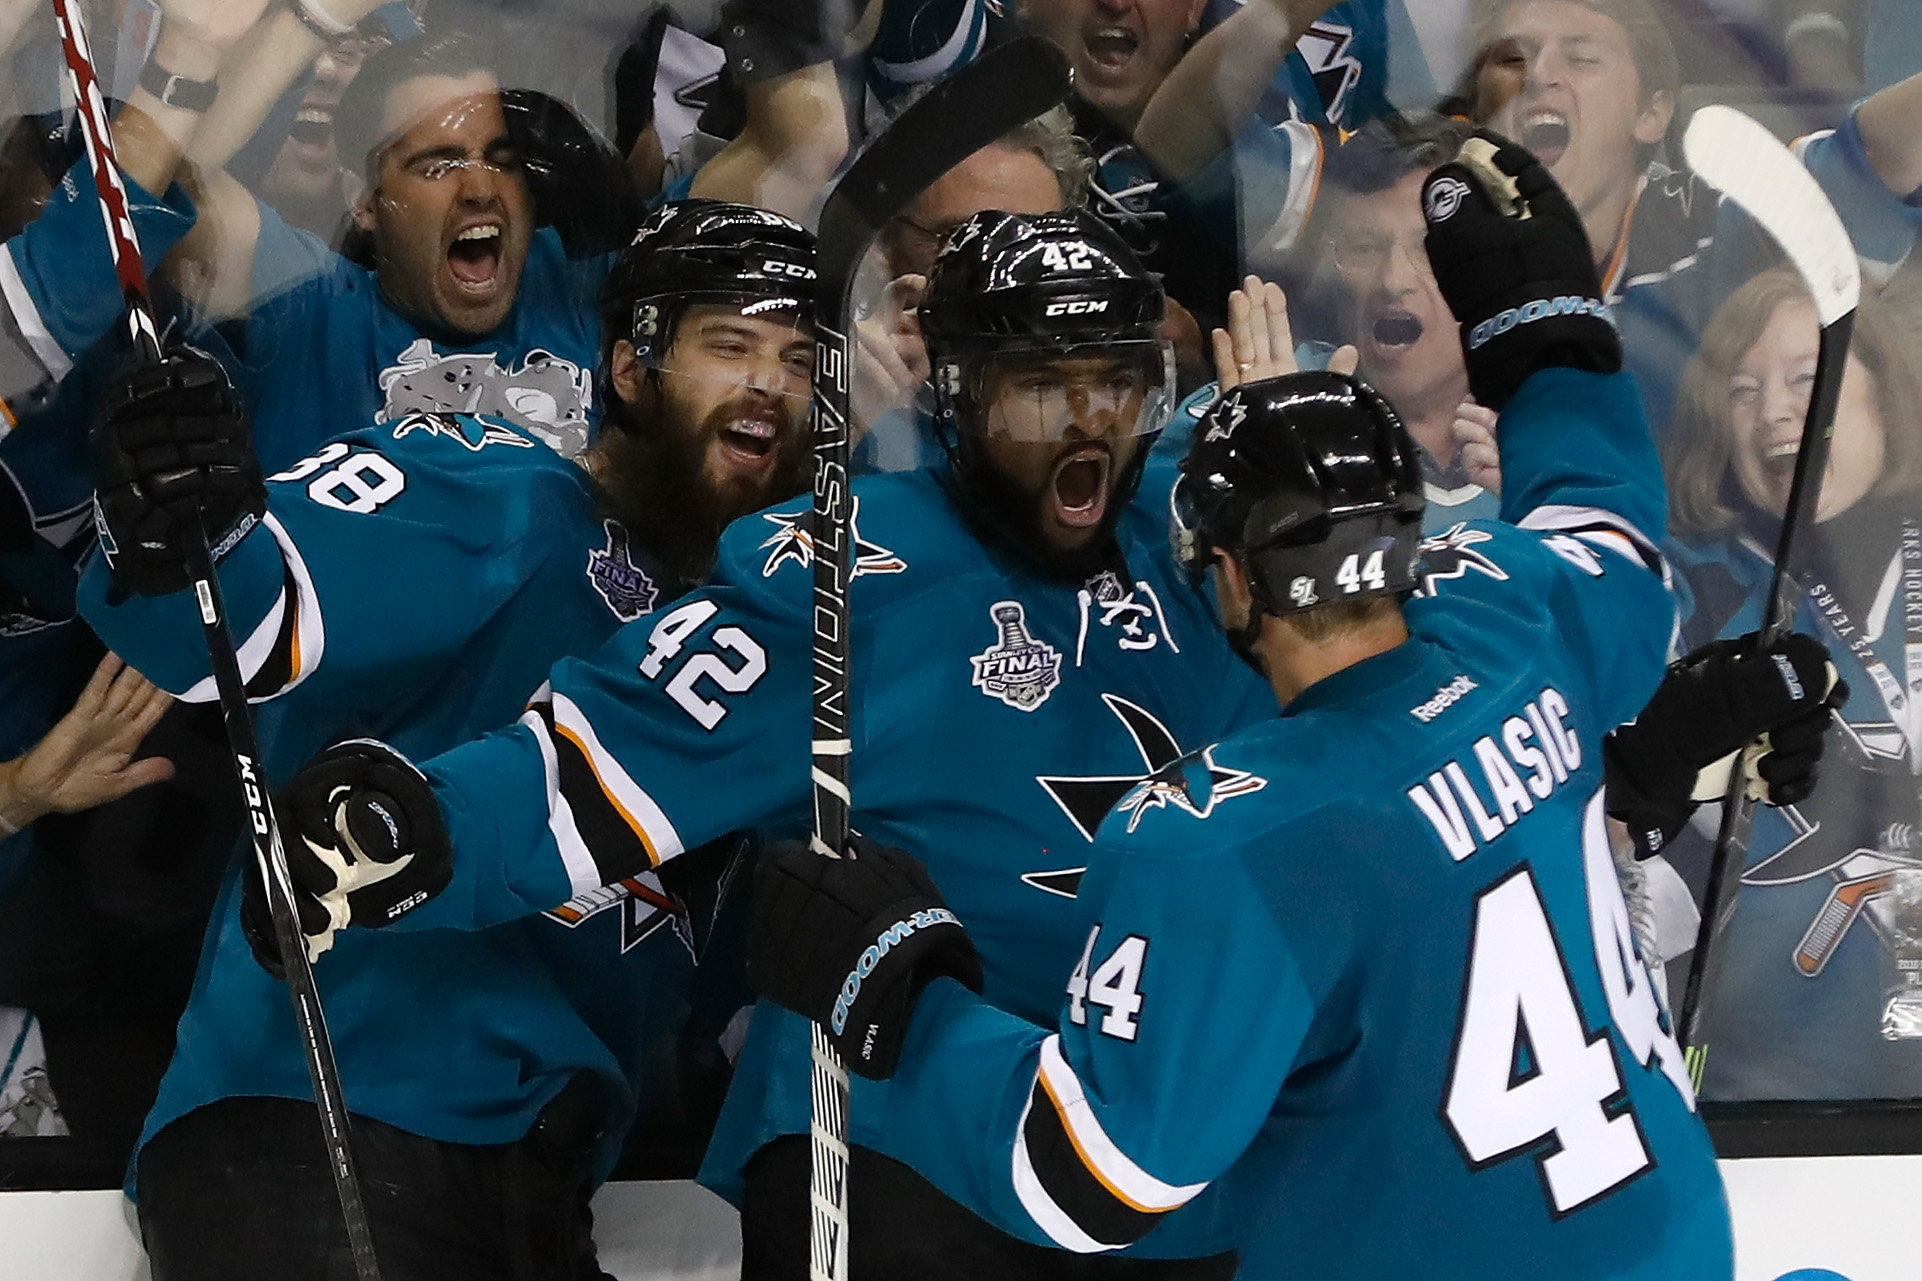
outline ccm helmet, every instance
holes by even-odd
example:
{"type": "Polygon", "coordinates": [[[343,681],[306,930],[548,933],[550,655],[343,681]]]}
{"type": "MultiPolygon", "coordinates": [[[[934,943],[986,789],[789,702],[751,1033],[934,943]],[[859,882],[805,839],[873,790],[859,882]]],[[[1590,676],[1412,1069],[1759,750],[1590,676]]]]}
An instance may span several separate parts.
{"type": "Polygon", "coordinates": [[[938,407],[944,425],[959,437],[985,430],[980,381],[985,363],[996,358],[1027,355],[1074,356],[1080,348],[1122,349],[1140,358],[1151,375],[1152,390],[1132,434],[1150,434],[1164,427],[1173,409],[1172,353],[1158,334],[1164,307],[1162,288],[1109,225],[1086,211],[1023,215],[986,210],[958,226],[938,256],[917,315],[929,349],[938,407]]]}
{"type": "Polygon", "coordinates": [[[1111,559],[1114,524],[1138,487],[1150,442],[1139,440],[1127,464],[1110,478],[1097,538],[1076,553],[1050,548],[1038,525],[1037,496],[995,465],[984,443],[990,439],[1042,446],[1151,437],[1166,425],[1175,403],[1173,350],[1159,334],[1164,305],[1161,287],[1107,223],[1084,211],[1023,215],[987,210],[957,227],[936,261],[918,314],[931,365],[940,433],[963,504],[970,515],[1052,573],[1074,578],[1111,559]],[[1102,362],[1080,371],[1060,366],[1083,358],[1102,362]]]}
{"type": "Polygon", "coordinates": [[[1284,615],[1339,601],[1407,593],[1415,587],[1424,499],[1417,448],[1401,419],[1377,391],[1354,377],[1332,372],[1301,372],[1243,384],[1220,398],[1201,422],[1172,494],[1177,559],[1198,584],[1220,548],[1246,566],[1255,607],[1244,640],[1251,640],[1262,613],[1284,615]]]}
{"type": "Polygon", "coordinates": [[[713,200],[693,199],[667,204],[646,219],[610,270],[601,293],[603,365],[615,339],[628,338],[645,364],[657,364],[672,343],[680,317],[689,304],[714,303],[741,304],[744,310],[793,313],[811,321],[815,280],[815,237],[794,221],[765,209],[713,200]]]}

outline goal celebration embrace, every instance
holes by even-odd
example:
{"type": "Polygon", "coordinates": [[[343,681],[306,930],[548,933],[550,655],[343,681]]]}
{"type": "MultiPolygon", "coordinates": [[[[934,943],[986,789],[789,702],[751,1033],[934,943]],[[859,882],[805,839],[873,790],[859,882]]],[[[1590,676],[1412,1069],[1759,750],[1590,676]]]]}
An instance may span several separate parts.
{"type": "Polygon", "coordinates": [[[1908,257],[1922,219],[1922,41],[1885,0],[1687,7],[1665,0],[737,0],[590,14],[574,0],[0,1],[0,584],[13,744],[0,766],[0,1168],[19,1188],[91,1188],[53,1228],[0,1192],[0,1273],[59,1255],[51,1281],[849,1279],[1742,1278],[1902,1276],[1898,1233],[1830,1231],[1852,1196],[1869,1224],[1922,1188],[1922,680],[1922,295],[1908,257]],[[130,1274],[57,1240],[111,1240],[130,1274]]]}

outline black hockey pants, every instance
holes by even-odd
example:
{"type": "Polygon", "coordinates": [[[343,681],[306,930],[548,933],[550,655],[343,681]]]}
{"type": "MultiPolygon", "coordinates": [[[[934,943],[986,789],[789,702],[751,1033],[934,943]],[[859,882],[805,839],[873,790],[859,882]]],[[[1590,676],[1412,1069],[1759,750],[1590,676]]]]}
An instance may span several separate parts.
{"type": "MultiPolygon", "coordinates": [[[[361,1116],[352,1118],[355,1157],[383,1281],[604,1281],[594,1255],[589,1209],[588,1152],[601,1117],[598,1079],[582,1072],[550,1103],[519,1143],[483,1146],[437,1142],[361,1116]]],[[[167,1125],[140,1153],[138,1214],[155,1281],[352,1281],[355,1273],[313,1103],[271,1098],[229,1098],[197,1109],[167,1125]]]]}

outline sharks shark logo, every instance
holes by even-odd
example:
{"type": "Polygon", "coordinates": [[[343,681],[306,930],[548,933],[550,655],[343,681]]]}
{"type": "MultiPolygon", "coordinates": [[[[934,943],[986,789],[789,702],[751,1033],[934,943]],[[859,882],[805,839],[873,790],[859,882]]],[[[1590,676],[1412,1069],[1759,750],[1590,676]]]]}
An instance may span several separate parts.
{"type": "Polygon", "coordinates": [[[1433,597],[1439,580],[1462,578],[1471,569],[1499,581],[1508,581],[1509,575],[1484,553],[1474,549],[1479,544],[1491,541],[1493,535],[1483,530],[1469,529],[1465,523],[1457,523],[1439,534],[1423,539],[1419,547],[1418,575],[1421,580],[1416,595],[1433,597]]]}
{"type": "Polygon", "coordinates": [[[1343,126],[1354,86],[1360,81],[1363,69],[1360,60],[1354,54],[1355,36],[1352,27],[1338,22],[1324,20],[1313,23],[1297,42],[1295,51],[1309,71],[1328,123],[1343,126]]]}
{"type": "Polygon", "coordinates": [[[1148,809],[1158,809],[1173,805],[1198,819],[1208,819],[1222,800],[1259,791],[1265,788],[1267,780],[1246,771],[1223,766],[1215,760],[1212,746],[1195,755],[1182,758],[1139,784],[1117,803],[1117,812],[1128,814],[1127,832],[1134,832],[1148,809]]]}
{"type": "Polygon", "coordinates": [[[692,955],[697,955],[693,926],[685,907],[662,887],[657,874],[651,871],[589,892],[545,913],[546,917],[572,929],[605,912],[618,911],[620,926],[619,950],[623,954],[638,946],[663,928],[669,928],[692,955]]]}
{"type": "Polygon", "coordinates": [[[534,448],[536,442],[510,428],[470,415],[460,414],[417,412],[408,415],[396,422],[392,430],[393,439],[399,440],[417,431],[453,439],[472,452],[478,452],[490,445],[504,445],[519,448],[534,448]]]}
{"type": "Polygon", "coordinates": [[[1228,438],[1245,421],[1248,411],[1245,402],[1238,397],[1224,404],[1218,413],[1215,421],[1203,438],[1205,443],[1228,438]]]}
{"type": "MultiPolygon", "coordinates": [[[[1135,773],[1086,776],[1040,776],[1036,779],[1088,842],[1092,842],[1101,822],[1118,802],[1127,806],[1141,789],[1158,783],[1164,792],[1178,786],[1168,772],[1183,764],[1185,753],[1170,730],[1153,713],[1118,695],[1104,692],[1101,699],[1130,735],[1141,758],[1144,769],[1135,773]]],[[[1205,751],[1200,759],[1214,787],[1204,803],[1176,802],[1205,818],[1217,800],[1261,789],[1266,781],[1245,772],[1220,768],[1205,751]]],[[[1086,865],[1023,874],[1021,879],[1031,887],[1064,897],[1075,897],[1086,865]]],[[[1139,801],[1129,831],[1139,822],[1139,811],[1150,805],[1165,805],[1169,801],[1145,795],[1139,801]]],[[[1194,765],[1197,758],[1188,758],[1185,764],[1194,765]]],[[[1184,778],[1179,787],[1188,787],[1184,778]]]]}
{"type": "MultiPolygon", "coordinates": [[[[1742,874],[1743,887],[1768,888],[1790,886],[1825,877],[1830,887],[1794,951],[1791,961],[1803,978],[1818,978],[1858,921],[1864,921],[1889,946],[1898,876],[1922,867],[1922,842],[1912,824],[1895,822],[1874,833],[1850,830],[1847,813],[1857,808],[1877,812],[1876,801],[1866,794],[1857,796],[1857,806],[1833,800],[1823,807],[1829,817],[1817,818],[1807,806],[1787,805],[1776,811],[1789,829],[1787,841],[1742,874]]],[[[1833,724],[1824,777],[1862,785],[1881,777],[1879,786],[1898,793],[1911,787],[1907,763],[1878,752],[1863,730],[1879,730],[1885,723],[1856,724],[1837,717],[1833,724]]]]}
{"type": "Polygon", "coordinates": [[[604,548],[589,551],[587,573],[592,585],[614,614],[623,622],[631,622],[652,611],[659,597],[659,590],[650,576],[632,557],[628,533],[623,525],[613,519],[604,519],[603,524],[606,540],[604,548]]]}
{"type": "MultiPolygon", "coordinates": [[[[789,513],[764,513],[763,518],[776,526],[776,531],[759,546],[770,553],[762,571],[764,578],[769,577],[786,562],[793,561],[805,569],[811,567],[814,559],[814,541],[812,531],[806,527],[811,514],[805,510],[789,513]]],[[[852,497],[849,524],[857,554],[849,579],[868,574],[889,574],[905,572],[907,563],[892,551],[861,538],[858,527],[860,499],[852,497]]]]}

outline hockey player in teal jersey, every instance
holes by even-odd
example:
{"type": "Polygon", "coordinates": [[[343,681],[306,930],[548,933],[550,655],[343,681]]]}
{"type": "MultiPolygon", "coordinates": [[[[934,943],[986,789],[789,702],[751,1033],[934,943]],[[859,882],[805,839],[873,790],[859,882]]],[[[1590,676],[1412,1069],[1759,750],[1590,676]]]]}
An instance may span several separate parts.
{"type": "MultiPolygon", "coordinates": [[[[1135,489],[1148,442],[1172,400],[1167,349],[1157,336],[1161,293],[1114,233],[1092,215],[986,213],[964,222],[942,254],[922,308],[954,455],[943,467],[857,480],[851,619],[854,823],[866,832],[928,852],[981,941],[981,984],[992,1000],[1033,1020],[1053,1020],[1063,973],[1086,937],[1077,891],[1101,814],[1139,778],[1264,711],[1266,691],[1235,658],[1167,553],[1167,490],[1135,489]]],[[[391,930],[492,924],[633,875],[736,826],[798,831],[807,819],[812,555],[805,504],[789,504],[738,522],[724,537],[714,578],[675,608],[623,631],[597,656],[556,666],[548,699],[523,724],[423,763],[432,786],[392,797],[420,833],[440,814],[451,841],[452,885],[387,926],[391,930]]],[[[806,1269],[807,1024],[766,1005],[757,1012],[702,1178],[742,1205],[747,1275],[800,1275],[806,1269]]],[[[884,1086],[861,1084],[852,1102],[854,1222],[853,1267],[910,1266],[927,1276],[1044,1274],[1062,1259],[991,1231],[907,1170],[865,1149],[888,1110],[884,1086]]],[[[385,924],[384,904],[431,893],[450,853],[423,837],[378,903],[337,891],[333,874],[295,852],[307,891],[332,894],[336,921],[385,924]]],[[[1235,1266],[1204,1212],[1150,1244],[1156,1276],[1227,1276],[1235,1266]]],[[[294,783],[291,803],[341,779],[316,767],[294,783]]]]}
{"type": "MultiPolygon", "coordinates": [[[[653,214],[615,265],[603,309],[610,426],[575,464],[502,419],[420,413],[343,436],[266,482],[267,503],[216,366],[181,356],[119,392],[102,432],[101,522],[107,557],[90,565],[80,591],[84,614],[117,651],[188,700],[213,697],[169,513],[197,500],[213,535],[245,678],[257,706],[267,779],[284,780],[320,745],[349,736],[377,737],[424,756],[515,718],[560,655],[586,652],[703,577],[724,522],[803,487],[812,338],[805,327],[813,238],[794,223],[749,207],[692,202],[653,214]]],[[[540,913],[478,933],[351,934],[317,968],[386,1277],[494,1276],[505,1257],[544,1259],[528,1276],[571,1278],[590,1253],[584,1195],[607,1174],[629,1123],[647,1040],[669,1031],[684,998],[698,927],[675,892],[697,906],[719,867],[691,859],[679,884],[642,867],[580,896],[558,892],[540,913]]],[[[286,991],[249,954],[278,965],[264,906],[234,872],[222,896],[173,1060],[136,1161],[143,1234],[160,1276],[202,1278],[352,1274],[286,991]]],[[[291,845],[304,815],[283,808],[291,845]]]]}
{"type": "MultiPolygon", "coordinates": [[[[1646,529],[1661,529],[1665,509],[1653,451],[1611,326],[1595,316],[1468,356],[1501,408],[1505,524],[1475,521],[1416,547],[1423,498],[1413,440],[1377,393],[1341,374],[1305,373],[1238,387],[1207,418],[1175,493],[1179,555],[1197,577],[1211,570],[1225,631],[1270,681],[1282,714],[1163,769],[1122,796],[1101,829],[1086,885],[1090,922],[1053,1031],[1029,1025],[946,978],[971,952],[933,883],[909,855],[868,846],[853,862],[783,854],[761,881],[749,973],[780,1001],[821,1021],[857,1072],[900,1051],[883,1146],[1005,1229],[1087,1253],[1119,1248],[1219,1181],[1240,1231],[1244,1277],[1714,1277],[1733,1273],[1727,1205],[1667,1015],[1636,952],[1606,829],[1618,753],[1601,736],[1642,709],[1661,673],[1671,613],[1646,529]]],[[[1495,159],[1520,181],[1524,217],[1500,216],[1467,166],[1448,164],[1429,180],[1430,252],[1473,268],[1442,280],[1457,315],[1477,318],[1523,275],[1593,277],[1572,211],[1540,167],[1510,148],[1495,159]]],[[[1773,726],[1829,717],[1829,670],[1820,647],[1799,637],[1773,650],[1704,657],[1672,676],[1646,714],[1674,749],[1655,771],[1693,785],[1698,769],[1773,726]],[[1710,685],[1729,714],[1702,717],[1694,695],[1710,685]]],[[[1645,725],[1623,750],[1655,765],[1645,725]]],[[[1763,755],[1759,778],[1798,786],[1763,755]]]]}

